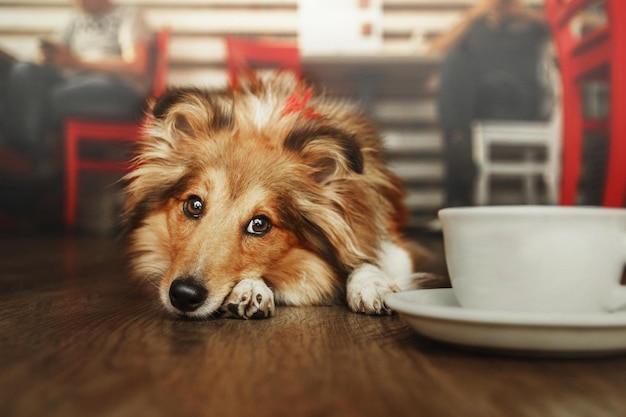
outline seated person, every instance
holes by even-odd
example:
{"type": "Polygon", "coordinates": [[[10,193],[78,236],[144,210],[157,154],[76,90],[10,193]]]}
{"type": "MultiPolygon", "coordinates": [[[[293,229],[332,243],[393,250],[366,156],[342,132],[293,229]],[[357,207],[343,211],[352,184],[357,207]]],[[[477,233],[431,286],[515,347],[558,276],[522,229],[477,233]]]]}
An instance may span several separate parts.
{"type": "Polygon", "coordinates": [[[52,133],[61,127],[64,119],[71,116],[104,117],[132,119],[140,115],[152,81],[147,78],[149,43],[152,35],[137,8],[115,5],[109,0],[75,0],[77,10],[67,26],[61,30],[55,39],[41,39],[40,44],[40,63],[14,62],[8,73],[5,91],[0,101],[0,137],[4,145],[28,154],[36,161],[44,162],[55,144],[50,142],[53,137],[52,133]]]}
{"type": "Polygon", "coordinates": [[[546,87],[540,71],[546,44],[549,38],[549,31],[543,15],[523,7],[521,0],[481,0],[465,15],[457,26],[434,42],[431,50],[443,55],[440,73],[438,100],[439,123],[443,131],[444,145],[446,206],[471,205],[474,174],[470,131],[471,121],[479,119],[505,119],[534,120],[548,117],[545,110],[546,87]]]}

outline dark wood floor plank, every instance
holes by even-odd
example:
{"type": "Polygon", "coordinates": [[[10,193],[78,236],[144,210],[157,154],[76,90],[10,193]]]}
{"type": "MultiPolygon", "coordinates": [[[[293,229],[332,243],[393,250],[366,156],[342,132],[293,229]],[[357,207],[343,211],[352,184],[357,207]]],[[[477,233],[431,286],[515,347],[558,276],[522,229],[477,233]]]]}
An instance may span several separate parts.
{"type": "Polygon", "coordinates": [[[112,239],[27,238],[0,241],[0,416],[340,416],[571,416],[623,416],[626,409],[626,357],[585,360],[531,359],[477,354],[441,345],[416,335],[400,316],[370,317],[349,313],[345,307],[278,308],[276,318],[258,321],[219,319],[204,321],[183,321],[165,314],[156,301],[129,284],[120,243],[112,239]]]}

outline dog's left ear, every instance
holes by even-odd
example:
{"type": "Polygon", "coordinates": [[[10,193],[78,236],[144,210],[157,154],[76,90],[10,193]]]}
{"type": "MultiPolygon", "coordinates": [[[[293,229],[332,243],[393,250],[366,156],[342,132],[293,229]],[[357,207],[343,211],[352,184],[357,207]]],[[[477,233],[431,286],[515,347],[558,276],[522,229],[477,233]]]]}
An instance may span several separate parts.
{"type": "Polygon", "coordinates": [[[195,88],[178,88],[166,91],[153,106],[152,112],[156,121],[162,123],[167,130],[171,137],[192,139],[199,136],[209,136],[217,131],[232,125],[232,114],[227,103],[231,101],[227,97],[223,90],[216,91],[202,90],[195,88]]]}
{"type": "Polygon", "coordinates": [[[323,183],[338,177],[352,173],[361,174],[364,168],[364,159],[357,138],[351,133],[332,126],[311,123],[295,127],[286,138],[284,142],[284,147],[300,155],[307,165],[312,167],[315,171],[313,176],[316,182],[323,183]]]}

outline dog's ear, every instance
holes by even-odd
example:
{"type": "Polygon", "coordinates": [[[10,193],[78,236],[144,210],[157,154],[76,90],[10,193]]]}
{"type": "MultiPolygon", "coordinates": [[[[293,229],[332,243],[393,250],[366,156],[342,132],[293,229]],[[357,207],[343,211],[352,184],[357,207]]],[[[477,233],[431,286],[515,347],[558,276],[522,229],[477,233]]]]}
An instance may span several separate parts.
{"type": "Polygon", "coordinates": [[[232,101],[224,90],[211,91],[194,88],[176,88],[168,90],[157,100],[152,109],[155,121],[166,129],[169,137],[179,138],[194,138],[200,136],[206,137],[218,131],[232,126],[233,120],[231,107],[232,101]]]}
{"type": "Polygon", "coordinates": [[[285,139],[284,148],[299,154],[306,164],[314,169],[314,180],[319,183],[324,183],[337,177],[351,173],[362,174],[364,167],[364,161],[360,146],[354,134],[329,125],[319,125],[315,123],[308,123],[294,128],[285,139]]]}

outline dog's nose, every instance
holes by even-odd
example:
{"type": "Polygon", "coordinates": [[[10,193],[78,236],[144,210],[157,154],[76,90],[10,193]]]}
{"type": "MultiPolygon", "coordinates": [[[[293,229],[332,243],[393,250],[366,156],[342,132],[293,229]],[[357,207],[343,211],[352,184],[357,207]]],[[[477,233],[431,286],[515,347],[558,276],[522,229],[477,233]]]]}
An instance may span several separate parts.
{"type": "Polygon", "coordinates": [[[203,284],[192,278],[177,278],[171,284],[169,292],[169,297],[172,305],[177,309],[183,312],[192,312],[199,308],[205,301],[208,295],[208,291],[203,284]]]}

